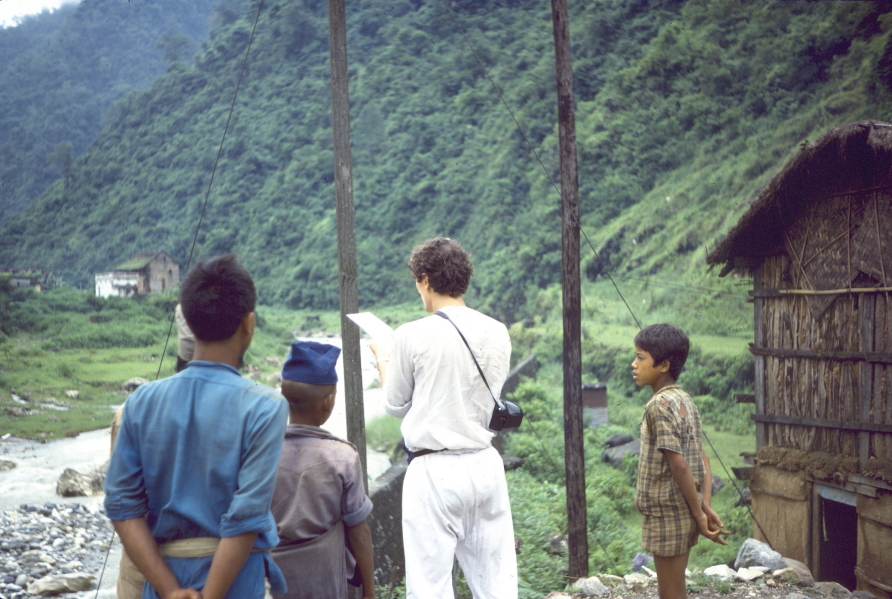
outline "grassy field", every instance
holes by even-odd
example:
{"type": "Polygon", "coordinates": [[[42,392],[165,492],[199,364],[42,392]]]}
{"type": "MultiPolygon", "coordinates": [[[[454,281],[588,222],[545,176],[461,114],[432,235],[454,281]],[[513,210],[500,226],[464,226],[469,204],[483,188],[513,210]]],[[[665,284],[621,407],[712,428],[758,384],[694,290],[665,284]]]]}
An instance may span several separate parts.
{"type": "Polygon", "coordinates": [[[109,426],[113,409],[124,400],[123,382],[135,377],[153,380],[158,376],[168,376],[173,373],[176,357],[163,355],[163,343],[141,348],[115,348],[47,351],[38,347],[35,340],[27,338],[16,340],[15,350],[9,353],[0,370],[0,433],[32,438],[55,438],[109,426]]]}
{"type": "MultiPolygon", "coordinates": [[[[143,347],[53,348],[53,331],[39,335],[22,334],[15,336],[0,355],[0,436],[8,434],[30,438],[51,439],[108,426],[114,409],[127,397],[122,384],[135,376],[152,380],[173,375],[176,362],[176,328],[167,338],[168,322],[157,322],[157,342],[143,347]]],[[[297,337],[310,337],[337,334],[340,329],[340,317],[337,311],[288,310],[281,308],[258,306],[258,324],[252,344],[245,356],[245,363],[255,368],[257,380],[271,384],[289,350],[289,344],[297,337]]],[[[375,311],[382,319],[393,325],[424,315],[419,306],[405,305],[375,311]]],[[[103,325],[90,322],[86,314],[74,313],[63,328],[87,329],[103,325]]]]}
{"type": "MultiPolygon", "coordinates": [[[[633,341],[639,329],[635,326],[612,324],[605,324],[595,321],[590,322],[582,321],[582,327],[588,339],[595,340],[602,344],[616,347],[618,351],[627,351],[632,355],[633,341]]],[[[697,347],[705,353],[721,356],[734,356],[746,351],[748,345],[751,341],[751,337],[729,337],[693,334],[690,337],[692,346],[697,347]]]]}

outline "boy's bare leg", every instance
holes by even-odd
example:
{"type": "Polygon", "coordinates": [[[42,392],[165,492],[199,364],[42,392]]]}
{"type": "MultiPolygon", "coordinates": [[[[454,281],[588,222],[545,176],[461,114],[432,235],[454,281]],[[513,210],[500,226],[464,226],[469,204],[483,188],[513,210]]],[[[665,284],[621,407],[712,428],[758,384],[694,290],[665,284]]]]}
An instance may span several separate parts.
{"type": "Polygon", "coordinates": [[[657,575],[659,596],[660,599],[686,599],[686,585],[685,572],[689,556],[689,552],[680,555],[668,557],[654,556],[654,562],[657,575]]]}

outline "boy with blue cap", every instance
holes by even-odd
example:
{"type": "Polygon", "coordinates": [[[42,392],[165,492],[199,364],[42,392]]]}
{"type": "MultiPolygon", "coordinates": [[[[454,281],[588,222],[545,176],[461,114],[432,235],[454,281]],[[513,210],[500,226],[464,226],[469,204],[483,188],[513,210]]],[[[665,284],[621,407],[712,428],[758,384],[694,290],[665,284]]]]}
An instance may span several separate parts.
{"type": "Polygon", "coordinates": [[[281,454],[271,509],[277,523],[280,544],[272,551],[272,557],[285,575],[288,589],[287,593],[273,593],[274,599],[345,599],[348,579],[355,583],[357,569],[363,598],[374,599],[373,560],[370,530],[366,520],[372,509],[372,503],[365,492],[363,474],[358,453],[353,445],[320,428],[329,418],[334,407],[338,377],[335,368],[341,350],[336,346],[310,341],[293,342],[282,372],[282,393],[289,402],[290,417],[281,454]]]}

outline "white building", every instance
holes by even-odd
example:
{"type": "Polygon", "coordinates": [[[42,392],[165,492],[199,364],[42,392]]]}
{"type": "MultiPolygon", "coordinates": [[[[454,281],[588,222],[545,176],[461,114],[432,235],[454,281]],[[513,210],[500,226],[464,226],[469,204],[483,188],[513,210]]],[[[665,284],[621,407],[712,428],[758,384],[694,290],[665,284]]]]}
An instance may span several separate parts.
{"type": "Polygon", "coordinates": [[[110,272],[95,275],[95,294],[99,297],[108,297],[112,296],[123,297],[159,293],[175,286],[179,281],[179,263],[163,252],[138,254],[116,267],[110,272]]]}

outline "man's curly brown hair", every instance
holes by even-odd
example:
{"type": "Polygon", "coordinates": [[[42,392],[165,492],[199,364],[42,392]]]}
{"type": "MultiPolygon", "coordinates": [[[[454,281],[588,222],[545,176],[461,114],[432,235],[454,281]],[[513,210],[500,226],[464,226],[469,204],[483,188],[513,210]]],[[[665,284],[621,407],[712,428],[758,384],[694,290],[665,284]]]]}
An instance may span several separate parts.
{"type": "Polygon", "coordinates": [[[454,298],[463,295],[467,291],[473,270],[469,255],[458,242],[448,238],[438,237],[426,241],[414,247],[408,265],[416,281],[421,282],[426,274],[430,284],[436,293],[454,298]]]}

